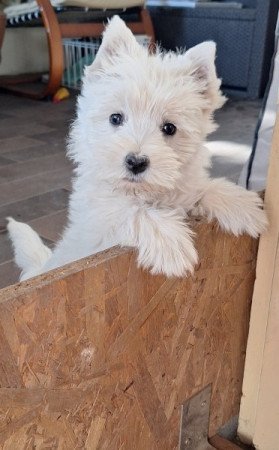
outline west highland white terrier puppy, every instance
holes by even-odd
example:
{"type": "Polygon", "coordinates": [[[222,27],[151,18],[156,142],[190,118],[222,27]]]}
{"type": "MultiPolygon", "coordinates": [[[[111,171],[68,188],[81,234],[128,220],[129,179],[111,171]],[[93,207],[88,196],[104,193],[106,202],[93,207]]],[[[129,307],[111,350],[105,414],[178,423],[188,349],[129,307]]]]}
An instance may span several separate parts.
{"type": "Polygon", "coordinates": [[[27,225],[9,219],[8,228],[14,247],[16,262],[22,270],[21,281],[49,270],[116,245],[136,247],[139,265],[156,274],[162,273],[169,277],[181,277],[192,271],[199,258],[193,243],[193,234],[185,219],[192,213],[198,212],[210,219],[216,219],[222,229],[235,235],[246,233],[256,238],[267,226],[267,221],[260,197],[222,178],[212,180],[208,173],[209,155],[204,145],[205,137],[216,128],[213,122],[213,112],[224,104],[215,68],[215,43],[205,42],[181,54],[161,53],[149,54],[147,49],[139,45],[131,32],[120,18],[115,16],[107,26],[100,49],[92,65],[86,68],[81,95],[78,100],[77,117],[70,133],[68,153],[77,166],[70,199],[68,226],[53,252],[45,246],[38,235],[27,225]]]}

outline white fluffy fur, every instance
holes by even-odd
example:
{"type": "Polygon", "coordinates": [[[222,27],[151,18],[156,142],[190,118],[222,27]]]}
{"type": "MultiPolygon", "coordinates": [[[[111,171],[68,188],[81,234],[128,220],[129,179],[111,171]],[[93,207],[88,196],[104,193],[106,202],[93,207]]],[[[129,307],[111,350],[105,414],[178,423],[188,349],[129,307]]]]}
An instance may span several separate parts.
{"type": "Polygon", "coordinates": [[[50,258],[52,254],[51,250],[45,246],[39,236],[29,225],[15,221],[13,218],[8,218],[8,226],[9,234],[13,244],[16,264],[22,269],[28,271],[28,276],[31,277],[36,275],[50,258]]]}
{"type": "Polygon", "coordinates": [[[14,246],[16,262],[22,269],[22,280],[118,244],[137,248],[139,264],[155,273],[163,273],[169,276],[182,276],[192,271],[198,257],[194,246],[192,233],[185,221],[189,214],[197,209],[210,219],[216,218],[223,229],[236,235],[247,233],[256,238],[267,226],[266,216],[262,208],[262,202],[256,193],[249,192],[223,179],[210,179],[208,174],[209,156],[203,144],[207,135],[215,129],[212,117],[214,110],[222,106],[224,99],[219,91],[220,83],[215,70],[215,43],[206,42],[178,55],[171,53],[149,55],[147,50],[138,45],[134,37],[119,17],[113,17],[105,32],[102,45],[94,63],[86,69],[82,91],[78,101],[78,113],[70,135],[69,154],[77,166],[69,208],[69,222],[62,238],[52,253],[43,244],[37,235],[26,225],[10,220],[8,227],[14,246]],[[150,166],[146,171],[136,176],[129,174],[124,164],[125,156],[131,152],[150,157],[150,166]],[[114,127],[108,122],[111,113],[122,113],[126,119],[122,126],[114,127]],[[164,136],[161,129],[164,122],[173,122],[178,130],[174,136],[164,136]]]}

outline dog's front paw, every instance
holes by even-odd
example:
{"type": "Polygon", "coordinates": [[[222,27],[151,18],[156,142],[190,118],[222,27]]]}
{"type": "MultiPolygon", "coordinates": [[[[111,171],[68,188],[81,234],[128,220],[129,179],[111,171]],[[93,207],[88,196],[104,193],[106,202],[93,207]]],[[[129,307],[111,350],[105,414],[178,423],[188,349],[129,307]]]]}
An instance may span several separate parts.
{"type": "Polygon", "coordinates": [[[194,267],[198,261],[198,256],[196,250],[192,245],[192,248],[186,249],[181,249],[174,251],[166,252],[164,258],[162,259],[157,258],[150,271],[153,275],[158,274],[163,274],[168,277],[183,277],[193,273],[194,267]]]}
{"type": "Polygon", "coordinates": [[[259,197],[257,193],[249,191],[250,197],[249,195],[249,200],[247,206],[246,212],[244,215],[247,220],[245,227],[247,233],[253,237],[257,237],[267,229],[268,225],[268,221],[267,217],[266,212],[263,208],[263,200],[259,197]]]}
{"type": "Polygon", "coordinates": [[[190,237],[184,235],[184,239],[174,242],[175,241],[167,242],[162,242],[152,248],[139,250],[139,264],[145,268],[149,269],[152,274],[163,274],[168,277],[182,277],[193,272],[195,264],[197,264],[198,260],[197,252],[190,237]]]}
{"type": "Polygon", "coordinates": [[[194,218],[199,217],[203,217],[207,215],[206,210],[203,205],[199,202],[197,202],[192,209],[190,209],[187,213],[189,217],[193,217],[194,218]]]}
{"type": "Polygon", "coordinates": [[[224,228],[236,235],[239,235],[245,233],[255,238],[267,229],[268,223],[266,213],[263,209],[263,201],[254,191],[249,191],[242,189],[235,201],[232,203],[230,213],[223,216],[220,222],[223,222],[224,228]]]}

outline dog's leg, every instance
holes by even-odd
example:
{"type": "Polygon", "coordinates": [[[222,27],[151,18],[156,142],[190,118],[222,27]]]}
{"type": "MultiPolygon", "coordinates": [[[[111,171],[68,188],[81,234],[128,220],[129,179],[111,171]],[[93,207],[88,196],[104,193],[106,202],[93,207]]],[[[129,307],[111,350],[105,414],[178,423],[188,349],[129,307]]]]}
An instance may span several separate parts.
{"type": "Polygon", "coordinates": [[[223,178],[209,180],[208,184],[200,201],[198,207],[199,212],[207,216],[209,220],[216,219],[220,223],[221,228],[236,235],[246,233],[255,238],[266,229],[268,224],[266,214],[263,210],[263,202],[256,192],[245,190],[245,189],[230,182],[223,178]]]}
{"type": "Polygon", "coordinates": [[[166,210],[151,208],[140,208],[128,225],[127,233],[131,237],[130,241],[138,248],[138,261],[140,265],[147,269],[151,269],[151,273],[156,274],[162,273],[169,277],[174,276],[181,277],[192,271],[194,266],[198,261],[198,257],[192,239],[193,234],[183,219],[182,215],[176,211],[164,209],[166,210]]]}

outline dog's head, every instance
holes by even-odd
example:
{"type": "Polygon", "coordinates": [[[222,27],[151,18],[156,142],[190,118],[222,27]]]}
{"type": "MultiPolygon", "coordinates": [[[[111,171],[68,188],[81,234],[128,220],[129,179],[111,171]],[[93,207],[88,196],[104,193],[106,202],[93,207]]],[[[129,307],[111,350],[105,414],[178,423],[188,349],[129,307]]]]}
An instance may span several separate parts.
{"type": "Polygon", "coordinates": [[[161,53],[149,54],[147,49],[138,44],[134,36],[119,17],[115,16],[107,26],[100,49],[92,65],[86,68],[81,95],[78,102],[78,116],[71,133],[70,154],[79,165],[79,170],[91,173],[97,181],[110,183],[113,187],[126,190],[147,191],[170,190],[174,188],[183,171],[183,167],[187,164],[201,144],[207,134],[215,129],[212,118],[213,111],[222,106],[224,100],[219,90],[220,82],[216,76],[215,63],[215,45],[212,41],[200,44],[184,53],[161,53]]]}

